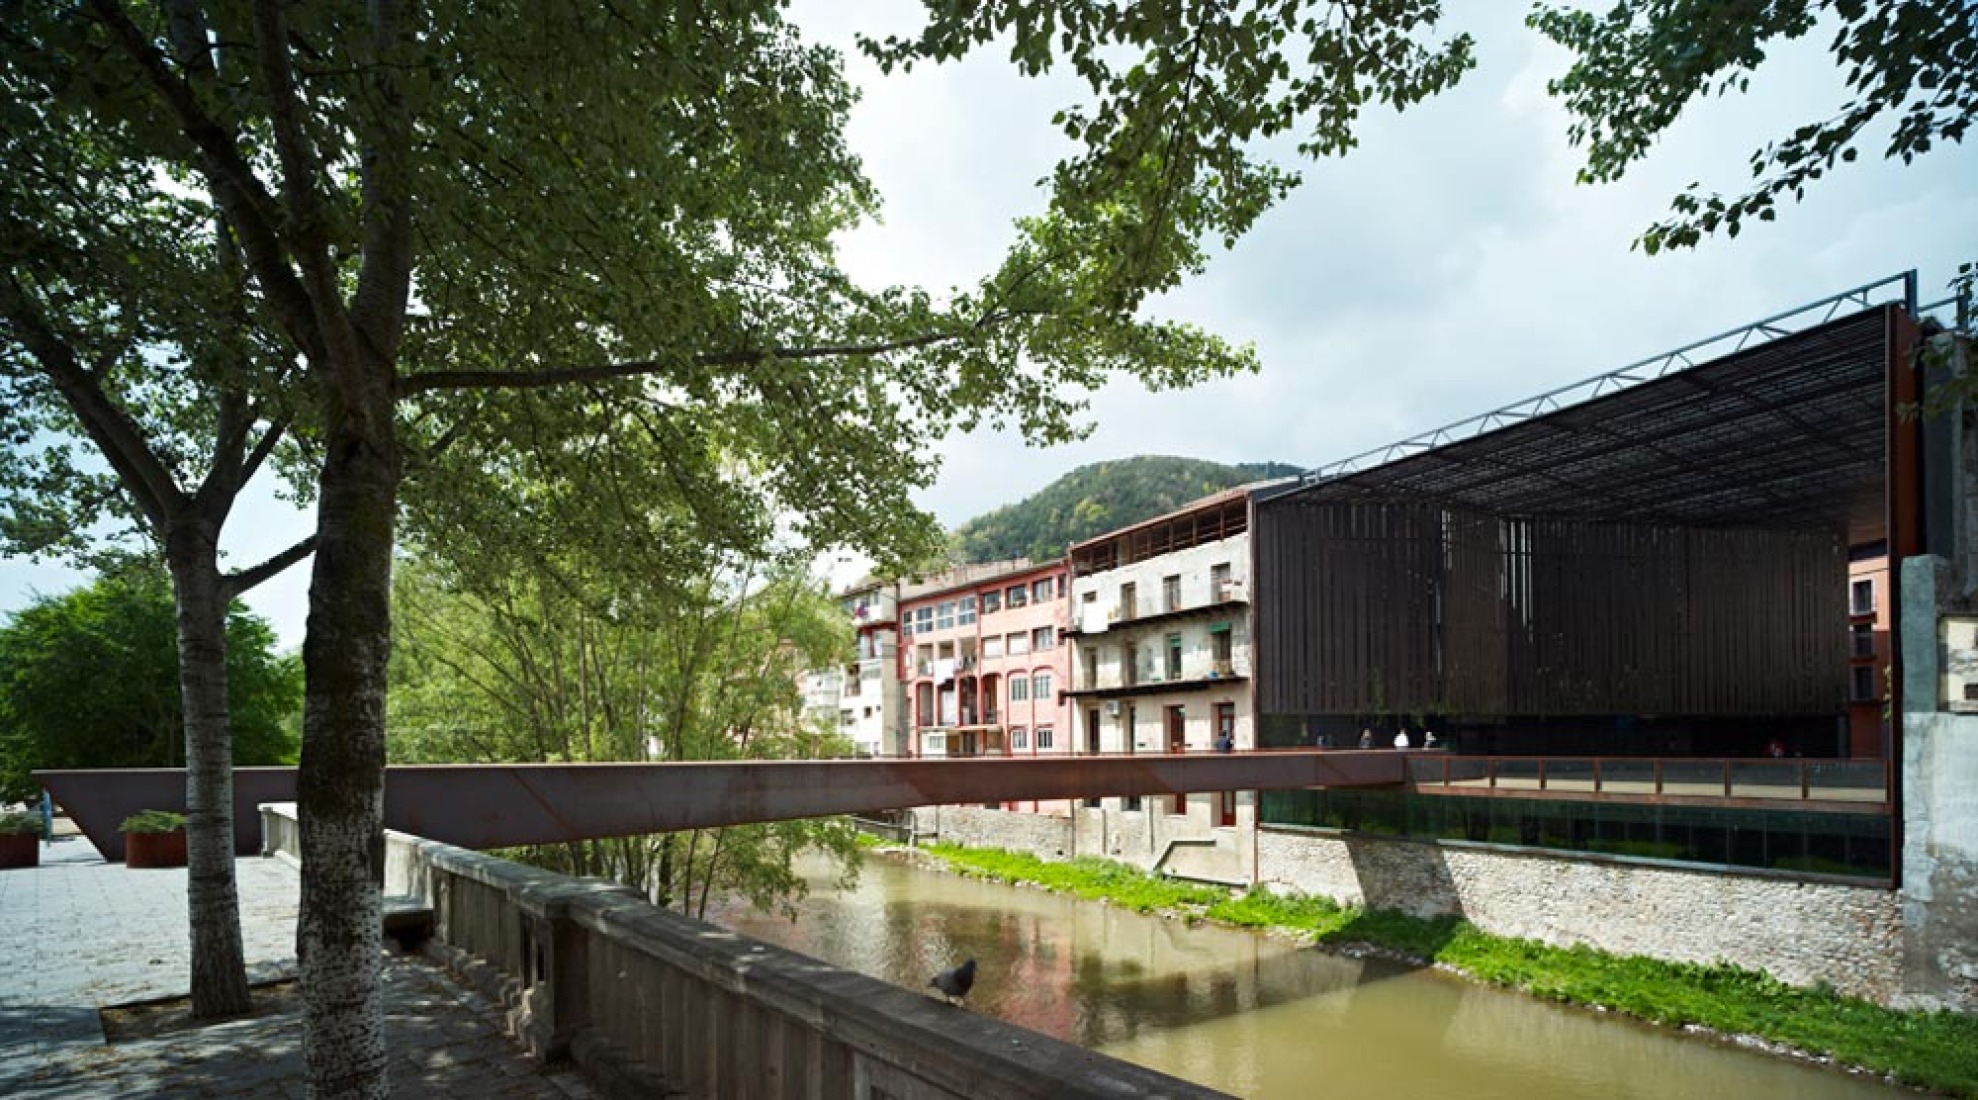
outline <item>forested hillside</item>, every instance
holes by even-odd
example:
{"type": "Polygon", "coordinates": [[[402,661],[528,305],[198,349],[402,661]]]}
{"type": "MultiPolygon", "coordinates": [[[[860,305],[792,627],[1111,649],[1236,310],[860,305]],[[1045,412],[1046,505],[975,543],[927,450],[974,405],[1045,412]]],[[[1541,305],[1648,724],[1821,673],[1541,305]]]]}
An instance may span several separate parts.
{"type": "Polygon", "coordinates": [[[963,561],[982,562],[1023,556],[1040,561],[1060,557],[1069,544],[1176,509],[1202,496],[1246,483],[1298,474],[1301,468],[1281,463],[1249,463],[1230,465],[1195,459],[1161,456],[1141,457],[1097,463],[1075,469],[1030,497],[963,523],[953,532],[957,550],[963,561]]]}

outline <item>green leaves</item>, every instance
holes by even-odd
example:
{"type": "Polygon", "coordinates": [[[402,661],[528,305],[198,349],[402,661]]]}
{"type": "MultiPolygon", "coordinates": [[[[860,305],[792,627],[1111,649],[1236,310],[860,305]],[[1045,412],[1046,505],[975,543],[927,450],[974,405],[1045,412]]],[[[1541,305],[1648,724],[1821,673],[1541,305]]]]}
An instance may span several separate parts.
{"type": "Polygon", "coordinates": [[[1750,159],[1754,183],[1741,195],[1703,194],[1694,184],[1671,203],[1672,217],[1648,227],[1636,243],[1651,255],[1664,247],[1690,247],[1719,230],[1734,237],[1747,219],[1770,220],[1783,197],[1798,201],[1809,186],[1837,164],[1857,160],[1861,141],[1872,125],[1888,119],[1895,124],[1883,156],[1908,162],[1940,141],[1960,142],[1978,113],[1978,9],[1964,0],[1825,0],[1789,0],[1733,5],[1703,0],[1622,0],[1604,15],[1538,4],[1527,19],[1532,27],[1579,55],[1568,72],[1548,85],[1575,117],[1568,137],[1588,151],[1582,182],[1606,182],[1621,178],[1697,98],[1745,90],[1772,40],[1799,38],[1829,18],[1839,24],[1828,48],[1846,74],[1851,99],[1833,113],[1760,148],[1750,159]]]}
{"type": "MultiPolygon", "coordinates": [[[[138,767],[182,766],[184,740],[174,601],[170,584],[153,566],[130,565],[81,589],[40,600],[16,613],[0,631],[0,759],[0,799],[29,798],[36,787],[26,773],[36,768],[138,767]]],[[[244,765],[293,763],[296,744],[287,724],[301,702],[302,673],[295,660],[274,654],[274,634],[267,624],[236,606],[227,617],[227,671],[236,763],[244,765]]]]}

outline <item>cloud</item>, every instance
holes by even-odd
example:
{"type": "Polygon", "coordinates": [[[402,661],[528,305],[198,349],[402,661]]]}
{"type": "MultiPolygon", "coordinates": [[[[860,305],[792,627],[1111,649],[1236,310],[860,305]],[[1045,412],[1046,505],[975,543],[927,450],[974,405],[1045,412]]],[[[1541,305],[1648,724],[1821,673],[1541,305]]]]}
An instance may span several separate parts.
{"type": "MultiPolygon", "coordinates": [[[[1124,381],[1093,397],[1090,439],[1041,451],[1004,432],[961,434],[930,449],[942,477],[915,500],[950,525],[1023,497],[1079,464],[1143,453],[1319,465],[1504,405],[1894,272],[1919,268],[1927,301],[1978,248],[1978,149],[1948,146],[1910,166],[1880,160],[1877,144],[1770,222],[1688,252],[1646,257],[1629,245],[1688,181],[1729,190],[1745,181],[1750,151],[1841,104],[1845,93],[1820,31],[1773,50],[1748,96],[1699,101],[1624,182],[1594,188],[1573,183],[1583,156],[1566,143],[1567,118],[1543,86],[1567,67],[1567,55],[1522,27],[1523,5],[1456,3],[1446,25],[1476,34],[1481,65],[1453,92],[1402,114],[1370,110],[1358,150],[1305,168],[1306,185],[1200,279],[1156,304],[1158,311],[1258,347],[1263,373],[1157,395],[1124,381]]],[[[845,51],[849,76],[865,89],[847,136],[885,200],[884,220],[843,240],[843,267],[862,281],[946,287],[973,282],[997,263],[1016,217],[1042,208],[1038,182],[1066,147],[1048,118],[1079,89],[1062,77],[1026,81],[993,49],[960,63],[887,78],[852,48],[851,32],[912,33],[918,6],[806,0],[792,10],[808,33],[845,51]]],[[[306,574],[301,567],[249,598],[292,644],[300,641],[306,574]]],[[[306,519],[257,510],[235,517],[267,538],[239,557],[256,561],[307,529],[306,519]]],[[[53,584],[0,562],[0,595],[53,584]]]]}

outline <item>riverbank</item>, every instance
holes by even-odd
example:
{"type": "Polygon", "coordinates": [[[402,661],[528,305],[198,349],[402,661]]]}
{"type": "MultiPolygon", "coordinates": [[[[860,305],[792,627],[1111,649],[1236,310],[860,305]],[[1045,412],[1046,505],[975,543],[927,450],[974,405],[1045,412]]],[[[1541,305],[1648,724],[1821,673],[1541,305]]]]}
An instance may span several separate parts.
{"type": "Polygon", "coordinates": [[[1325,898],[1282,895],[1260,889],[1243,892],[1150,876],[1121,864],[1089,857],[1059,863],[1007,850],[935,845],[913,851],[951,871],[995,881],[1030,885],[1147,913],[1261,929],[1301,938],[1334,951],[1376,951],[1563,1003],[1626,1014],[1655,1024],[1728,1036],[1735,1041],[1834,1064],[1945,1094],[1978,1098],[1978,1018],[1946,1012],[1901,1012],[1823,990],[1792,987],[1761,973],[1727,965],[1679,964],[1491,936],[1456,918],[1423,919],[1396,912],[1343,907],[1325,898]]]}

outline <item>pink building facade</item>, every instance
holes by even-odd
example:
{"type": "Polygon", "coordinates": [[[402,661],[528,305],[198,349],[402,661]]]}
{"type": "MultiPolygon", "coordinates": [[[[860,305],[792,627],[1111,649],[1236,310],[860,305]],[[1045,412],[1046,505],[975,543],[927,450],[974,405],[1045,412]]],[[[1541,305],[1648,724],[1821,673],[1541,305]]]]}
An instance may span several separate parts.
{"type": "Polygon", "coordinates": [[[1038,566],[1020,560],[952,584],[902,597],[899,611],[901,679],[905,688],[912,755],[928,757],[1018,756],[1060,754],[1069,752],[1068,659],[1059,637],[1068,622],[1067,566],[1061,561],[1038,566]]]}

